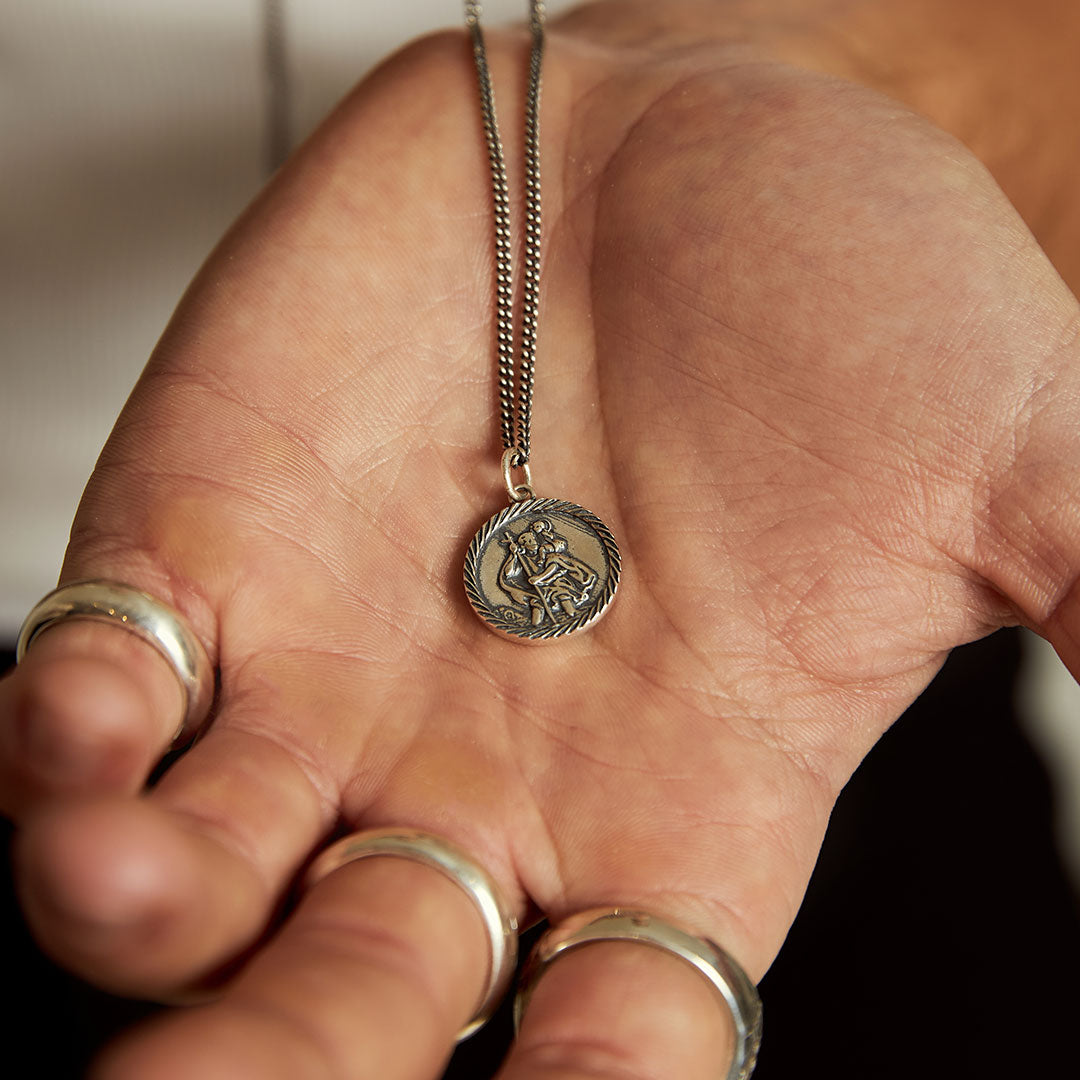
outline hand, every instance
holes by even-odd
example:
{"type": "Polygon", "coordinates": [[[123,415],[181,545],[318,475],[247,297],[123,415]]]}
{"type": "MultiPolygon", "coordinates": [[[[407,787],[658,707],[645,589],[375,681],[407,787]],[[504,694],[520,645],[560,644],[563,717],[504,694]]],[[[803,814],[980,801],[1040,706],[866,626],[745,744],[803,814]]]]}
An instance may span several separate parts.
{"type": "MultiPolygon", "coordinates": [[[[758,979],[793,920],[836,794],[872,742],[921,690],[951,647],[1017,619],[1043,629],[1075,663],[1077,307],[991,179],[956,143],[890,100],[741,47],[688,50],[619,22],[620,43],[587,13],[549,41],[544,108],[546,255],[534,436],[538,488],[585,504],[611,523],[625,554],[625,582],[612,613],[588,636],[528,651],[489,634],[467,610],[458,568],[473,530],[502,504],[495,453],[489,207],[469,54],[460,33],[432,39],[389,62],[334,115],[223,242],[184,300],[114,433],[81,507],[63,576],[120,578],[181,608],[212,651],[222,679],[219,706],[209,733],[144,796],[139,790],[174,729],[179,703],[172,675],[140,642],[100,626],[72,625],[46,633],[2,691],[3,788],[22,827],[20,866],[27,914],[47,948],[76,971],[122,993],[180,997],[225,979],[222,999],[131,1036],[100,1063],[98,1077],[434,1077],[484,984],[484,937],[468,901],[439,874],[400,860],[364,860],[317,884],[271,939],[297,873],[338,826],[414,825],[450,837],[497,876],[523,920],[616,903],[643,907],[717,939],[758,979]]],[[[729,1040],[723,1014],[692,972],[652,950],[597,945],[560,960],[540,983],[504,1077],[713,1076],[729,1040]]],[[[522,42],[508,38],[492,51],[509,144],[522,42]]]]}

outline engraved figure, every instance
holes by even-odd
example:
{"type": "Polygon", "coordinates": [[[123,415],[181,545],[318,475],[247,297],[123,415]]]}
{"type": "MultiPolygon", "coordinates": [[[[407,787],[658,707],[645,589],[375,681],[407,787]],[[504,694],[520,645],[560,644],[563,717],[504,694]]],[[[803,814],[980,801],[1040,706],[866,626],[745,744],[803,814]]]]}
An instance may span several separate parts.
{"type": "Polygon", "coordinates": [[[508,531],[501,541],[508,549],[508,553],[500,568],[497,579],[499,586],[516,608],[524,608],[529,614],[533,626],[540,625],[546,616],[554,618],[544,601],[542,594],[529,579],[539,570],[539,544],[537,535],[528,529],[517,535],[508,531]]]}
{"type": "Polygon", "coordinates": [[[509,549],[498,575],[498,584],[515,606],[527,610],[532,625],[539,626],[546,620],[556,622],[575,615],[578,609],[588,604],[599,576],[584,562],[569,553],[567,541],[546,518],[537,518],[518,534],[508,533],[502,541],[509,549]]]}
{"type": "Polygon", "coordinates": [[[560,534],[555,531],[550,521],[545,518],[538,518],[529,526],[537,536],[542,547],[548,547],[555,553],[561,554],[567,552],[568,546],[566,539],[560,534]]]}

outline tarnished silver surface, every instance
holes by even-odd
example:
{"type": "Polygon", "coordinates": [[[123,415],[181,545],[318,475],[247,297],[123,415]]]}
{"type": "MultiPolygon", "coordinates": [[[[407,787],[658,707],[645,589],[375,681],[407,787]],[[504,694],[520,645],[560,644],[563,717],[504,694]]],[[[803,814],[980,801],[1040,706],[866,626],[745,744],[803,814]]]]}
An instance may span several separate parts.
{"type": "Polygon", "coordinates": [[[482,4],[465,0],[466,24],[471,37],[479,87],[481,112],[492,180],[496,266],[496,337],[498,360],[501,435],[505,449],[514,451],[514,465],[525,465],[529,462],[531,422],[539,306],[539,281],[541,261],[541,206],[539,132],[539,112],[544,36],[545,9],[542,0],[529,0],[531,42],[524,128],[524,224],[524,279],[522,284],[519,362],[515,367],[514,349],[512,248],[509,185],[481,22],[482,4]]]}
{"type": "Polygon", "coordinates": [[[616,540],[606,525],[592,513],[573,503],[551,498],[534,498],[514,503],[486,522],[473,539],[466,556],[464,580],[467,595],[476,613],[491,629],[524,642],[545,642],[585,629],[601,618],[612,602],[619,582],[621,562],[616,540]]]}
{"type": "Polygon", "coordinates": [[[546,968],[564,952],[598,942],[625,941],[649,946],[667,952],[692,965],[713,987],[731,1014],[735,1038],[734,1057],[724,1074],[724,1080],[748,1080],[755,1068],[762,1036],[762,1006],[756,987],[738,963],[715,942],[692,934],[644,911],[614,908],[581,912],[549,930],[538,942],[523,971],[514,1009],[515,1025],[519,1025],[533,991],[546,968]]]}

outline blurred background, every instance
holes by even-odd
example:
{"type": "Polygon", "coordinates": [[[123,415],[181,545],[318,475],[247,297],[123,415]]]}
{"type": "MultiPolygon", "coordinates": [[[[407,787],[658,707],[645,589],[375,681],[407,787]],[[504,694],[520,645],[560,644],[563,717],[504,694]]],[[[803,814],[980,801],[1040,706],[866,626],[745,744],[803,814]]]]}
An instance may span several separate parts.
{"type": "MultiPolygon", "coordinates": [[[[182,291],[212,246],[287,153],[376,61],[416,34],[461,22],[458,0],[76,0],[0,0],[0,651],[6,664],[25,610],[55,583],[74,507],[108,431],[182,291]]],[[[933,686],[874,750],[842,796],[804,908],[780,959],[762,984],[767,1030],[758,1077],[1013,1077],[1061,1068],[1080,993],[1066,978],[1080,961],[1080,694],[1049,649],[1030,634],[1008,632],[957,651],[933,686]]],[[[113,999],[66,977],[40,956],[22,928],[9,879],[5,878],[0,945],[19,1004],[3,1013],[9,1054],[31,1050],[37,1076],[80,1076],[89,1056],[116,1028],[146,1013],[146,1007],[113,999]]],[[[460,1051],[450,1076],[487,1077],[506,1037],[506,1017],[460,1051]]],[[[523,0],[488,0],[488,23],[521,18],[523,0]]],[[[548,0],[551,14],[571,6],[567,0],[548,0]]]]}

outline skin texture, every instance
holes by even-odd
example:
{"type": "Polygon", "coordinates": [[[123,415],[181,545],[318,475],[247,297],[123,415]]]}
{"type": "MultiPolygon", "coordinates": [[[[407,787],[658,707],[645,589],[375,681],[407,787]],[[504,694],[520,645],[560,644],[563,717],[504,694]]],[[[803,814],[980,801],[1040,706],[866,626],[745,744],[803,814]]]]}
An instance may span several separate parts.
{"type": "MultiPolygon", "coordinates": [[[[530,650],[490,635],[468,611],[459,563],[472,532],[503,504],[496,449],[490,215],[470,56],[460,32],[427,39],[386,63],[339,108],[223,241],[188,292],[114,432],[80,510],[63,576],[121,578],[183,610],[209,648],[222,680],[212,728],[146,795],[140,788],[175,727],[178,703],[170,671],[140,643],[105,627],[51,629],[0,691],[0,775],[9,813],[20,821],[19,863],[26,913],[46,949],[84,976],[120,992],[191,1000],[224,983],[225,995],[131,1035],[98,1063],[97,1078],[436,1078],[485,981],[484,934],[467,900],[439,874],[399,859],[363,860],[329,876],[292,909],[295,876],[335,830],[389,824],[423,827],[458,842],[497,877],[523,920],[616,904],[643,907],[721,941],[756,981],[767,969],[795,915],[836,795],[869,747],[925,686],[951,647],[1018,620],[1043,631],[1077,670],[1076,548],[1080,356],[1077,303],[989,173],[962,145],[896,100],[832,75],[831,45],[809,64],[804,31],[700,41],[687,29],[657,34],[650,8],[589,9],[550,29],[544,98],[545,256],[534,436],[537,490],[585,504],[611,525],[624,551],[625,581],[611,614],[589,635],[530,650]]],[[[727,1020],[696,975],[665,955],[628,946],[594,946],[560,960],[538,987],[504,1080],[712,1078],[731,1046],[727,1020]]],[[[492,62],[513,173],[523,37],[491,35],[492,62]]]]}

